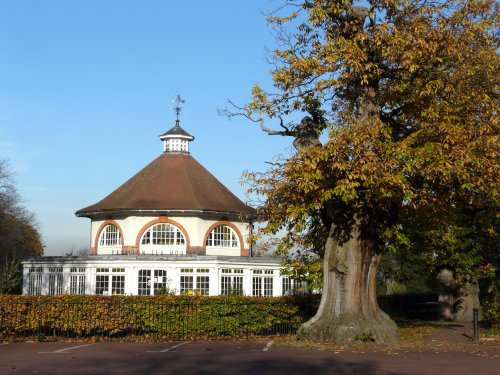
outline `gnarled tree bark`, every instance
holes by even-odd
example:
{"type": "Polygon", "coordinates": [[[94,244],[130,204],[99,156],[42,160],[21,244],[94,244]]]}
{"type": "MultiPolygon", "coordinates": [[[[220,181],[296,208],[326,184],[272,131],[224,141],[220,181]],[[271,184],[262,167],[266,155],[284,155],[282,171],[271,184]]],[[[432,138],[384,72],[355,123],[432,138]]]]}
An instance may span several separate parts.
{"type": "Polygon", "coordinates": [[[378,305],[376,293],[376,275],[381,258],[381,254],[374,249],[370,241],[363,238],[359,225],[355,224],[352,229],[351,238],[342,243],[335,237],[333,227],[325,246],[323,292],[319,308],[315,316],[301,326],[297,337],[314,341],[333,341],[339,344],[348,344],[358,341],[371,341],[382,344],[396,344],[399,340],[398,330],[395,323],[378,305]]]}

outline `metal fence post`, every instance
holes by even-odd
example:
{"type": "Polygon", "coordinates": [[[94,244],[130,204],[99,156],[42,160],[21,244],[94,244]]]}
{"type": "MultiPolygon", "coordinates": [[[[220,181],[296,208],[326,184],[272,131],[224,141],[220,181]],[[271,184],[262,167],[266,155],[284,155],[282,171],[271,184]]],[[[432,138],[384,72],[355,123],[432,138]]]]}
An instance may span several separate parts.
{"type": "Polygon", "coordinates": [[[478,317],[479,309],[477,308],[473,308],[473,316],[474,334],[474,338],[475,340],[479,340],[479,334],[478,317]]]}
{"type": "Polygon", "coordinates": [[[38,299],[37,302],[38,315],[37,322],[37,341],[40,341],[41,339],[41,329],[42,311],[42,300],[38,299]]]}
{"type": "Polygon", "coordinates": [[[245,317],[246,315],[245,324],[245,333],[247,339],[249,337],[249,333],[248,329],[249,321],[248,308],[248,304],[245,304],[245,317]]]}

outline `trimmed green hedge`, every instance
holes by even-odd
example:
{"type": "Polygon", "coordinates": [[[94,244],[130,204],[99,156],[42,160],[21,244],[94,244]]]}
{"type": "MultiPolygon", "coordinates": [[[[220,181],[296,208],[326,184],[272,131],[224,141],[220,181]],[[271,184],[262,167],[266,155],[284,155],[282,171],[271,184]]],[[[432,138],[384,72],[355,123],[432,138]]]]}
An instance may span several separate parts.
{"type": "Polygon", "coordinates": [[[95,337],[118,338],[136,337],[169,339],[204,338],[231,338],[261,335],[294,334],[301,324],[315,312],[315,304],[310,297],[294,297],[264,298],[233,296],[202,297],[198,296],[116,296],[112,297],[98,296],[16,296],[0,296],[0,339],[8,339],[24,337],[95,337]]]}

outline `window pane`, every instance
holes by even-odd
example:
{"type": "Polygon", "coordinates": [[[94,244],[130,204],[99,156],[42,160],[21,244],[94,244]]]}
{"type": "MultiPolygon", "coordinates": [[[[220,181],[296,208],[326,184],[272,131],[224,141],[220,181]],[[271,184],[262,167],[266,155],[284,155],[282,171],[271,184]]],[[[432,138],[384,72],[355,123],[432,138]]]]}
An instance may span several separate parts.
{"type": "Polygon", "coordinates": [[[262,278],[260,277],[253,277],[252,288],[252,295],[255,296],[262,296],[262,278]]]}
{"type": "Polygon", "coordinates": [[[180,279],[180,293],[183,294],[192,294],[193,292],[193,276],[181,276],[180,279]]]}
{"type": "Polygon", "coordinates": [[[243,277],[241,276],[222,276],[221,279],[221,294],[224,295],[242,295],[243,293],[243,277]]]}
{"type": "Polygon", "coordinates": [[[264,296],[266,296],[268,297],[273,295],[273,278],[269,277],[264,277],[264,296]]]}
{"type": "Polygon", "coordinates": [[[282,294],[283,296],[287,296],[292,294],[291,283],[291,278],[289,277],[285,277],[283,278],[282,279],[282,294]]]}
{"type": "Polygon", "coordinates": [[[167,274],[166,270],[155,270],[154,273],[154,294],[158,294],[161,292],[166,292],[167,290],[167,274]]]}
{"type": "Polygon", "coordinates": [[[112,224],[108,224],[102,231],[99,243],[100,246],[116,246],[121,245],[121,236],[116,226],[112,224]]]}
{"type": "Polygon", "coordinates": [[[114,295],[123,295],[124,293],[125,276],[123,275],[112,275],[112,287],[111,294],[114,295]]]}
{"type": "Polygon", "coordinates": [[[70,278],[70,294],[85,294],[85,289],[86,275],[71,275],[70,278]]]}
{"type": "Polygon", "coordinates": [[[49,273],[49,295],[63,294],[63,274],[61,273],[49,273]]]}
{"type": "Polygon", "coordinates": [[[206,242],[206,246],[221,247],[239,247],[237,236],[233,229],[228,226],[221,225],[215,228],[209,235],[206,242]]]}
{"type": "Polygon", "coordinates": [[[109,276],[107,275],[96,275],[96,287],[95,294],[98,295],[106,295],[108,294],[108,290],[109,276]]]}
{"type": "Polygon", "coordinates": [[[33,295],[41,295],[42,287],[42,273],[32,273],[29,275],[28,294],[33,295]]]}
{"type": "Polygon", "coordinates": [[[142,239],[141,244],[146,245],[181,245],[185,244],[185,240],[183,234],[178,228],[173,225],[169,224],[161,223],[162,224],[157,224],[149,228],[144,234],[142,239]]]}
{"type": "Polygon", "coordinates": [[[209,276],[197,276],[197,283],[196,290],[202,295],[209,295],[209,276]]]}
{"type": "Polygon", "coordinates": [[[150,295],[151,281],[151,270],[139,270],[138,281],[138,295],[150,295]]]}

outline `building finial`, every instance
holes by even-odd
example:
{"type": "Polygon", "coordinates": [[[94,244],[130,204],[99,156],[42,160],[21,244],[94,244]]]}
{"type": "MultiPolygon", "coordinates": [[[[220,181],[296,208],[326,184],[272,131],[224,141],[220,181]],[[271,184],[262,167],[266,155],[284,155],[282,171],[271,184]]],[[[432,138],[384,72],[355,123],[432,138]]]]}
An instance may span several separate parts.
{"type": "Polygon", "coordinates": [[[175,99],[173,101],[176,105],[172,108],[176,113],[176,122],[175,126],[164,134],[160,135],[160,139],[163,143],[164,147],[164,152],[173,153],[189,153],[189,143],[194,140],[194,137],[189,134],[183,129],[181,127],[179,118],[180,114],[184,108],[182,105],[185,101],[180,95],[176,95],[175,99]]]}
{"type": "Polygon", "coordinates": [[[181,98],[182,97],[178,94],[175,99],[174,102],[175,102],[175,106],[174,109],[176,113],[176,123],[178,126],[179,122],[179,116],[183,108],[183,107],[180,105],[185,103],[185,100],[181,98]]]}

